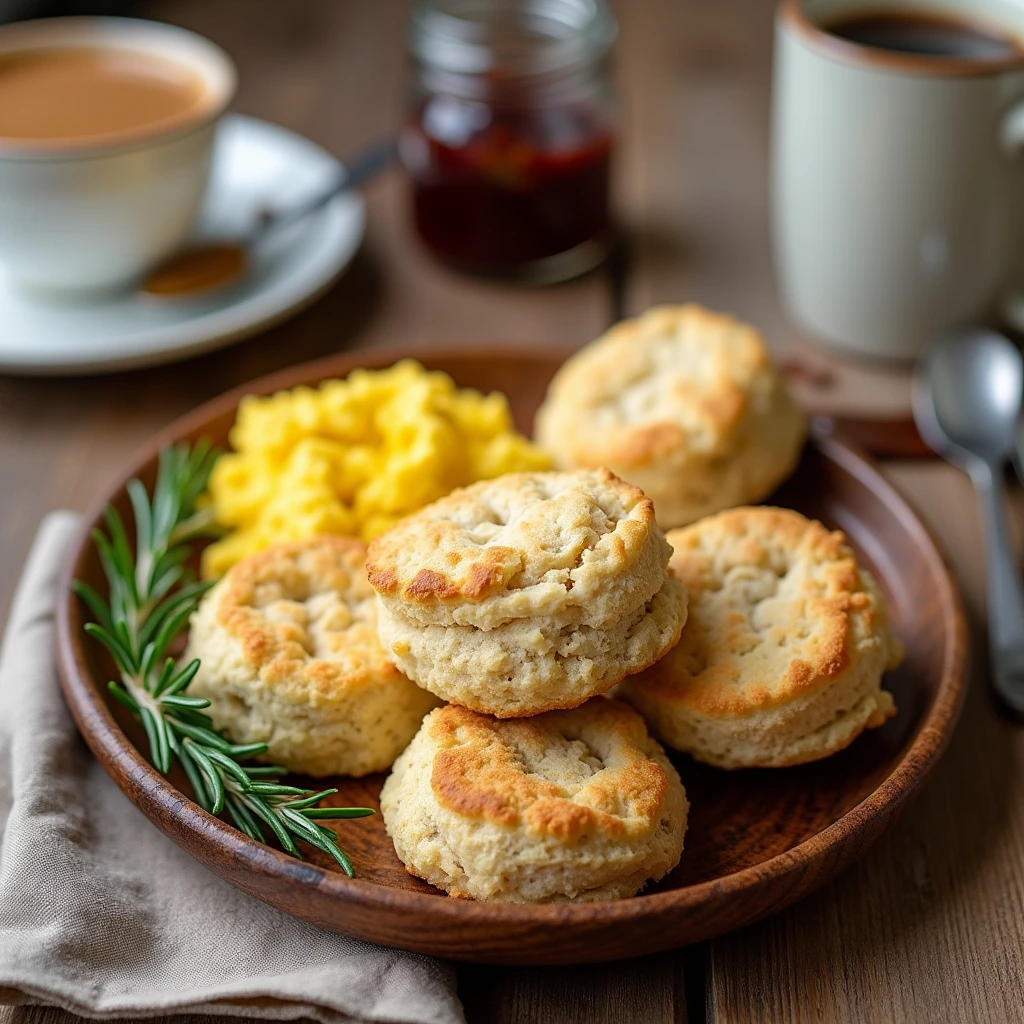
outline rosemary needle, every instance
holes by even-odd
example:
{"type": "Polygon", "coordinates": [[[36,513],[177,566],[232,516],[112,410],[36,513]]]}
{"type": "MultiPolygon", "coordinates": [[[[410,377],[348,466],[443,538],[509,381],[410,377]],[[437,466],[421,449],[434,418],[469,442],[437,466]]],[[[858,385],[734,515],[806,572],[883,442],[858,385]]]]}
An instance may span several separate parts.
{"type": "Polygon", "coordinates": [[[194,580],[186,567],[191,541],[214,532],[210,511],[196,507],[218,454],[205,439],[191,447],[181,443],[161,450],[152,497],[139,479],[132,479],[127,486],[136,534],[134,554],[121,516],[111,504],[105,512],[106,531],[94,530],[92,535],[108,584],[109,598],[79,580],[72,586],[95,618],[83,628],[110,651],[121,677],[107,683],[112,696],[135,714],[146,733],[152,764],[165,775],[177,760],[188,778],[198,802],[213,814],[225,812],[236,827],[253,839],[266,844],[269,833],[286,852],[299,857],[298,839],[330,855],[347,875],[354,876],[353,866],[333,831],[319,823],[324,820],[362,817],[374,813],[370,808],[317,806],[338,790],[313,791],[280,783],[285,768],[244,763],[266,752],[266,743],[234,745],[218,732],[204,710],[210,702],[186,693],[199,667],[199,659],[183,665],[167,654],[211,583],[194,580]]]}

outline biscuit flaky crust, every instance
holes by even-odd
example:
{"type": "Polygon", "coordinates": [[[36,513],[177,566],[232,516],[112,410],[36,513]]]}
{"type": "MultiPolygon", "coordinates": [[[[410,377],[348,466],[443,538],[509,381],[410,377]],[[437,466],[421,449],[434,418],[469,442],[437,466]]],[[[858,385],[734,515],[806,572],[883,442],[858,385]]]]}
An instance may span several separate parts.
{"type": "Polygon", "coordinates": [[[651,739],[641,718],[622,702],[597,698],[571,711],[552,712],[526,720],[503,721],[451,705],[430,713],[411,745],[400,756],[381,793],[381,809],[387,829],[407,870],[456,896],[503,902],[584,901],[631,896],[649,879],[662,877],[680,860],[689,806],[680,779],[659,744],[651,739]]]}
{"type": "Polygon", "coordinates": [[[361,775],[386,769],[415,733],[424,715],[439,702],[402,675],[390,662],[377,639],[375,597],[365,577],[365,544],[350,537],[323,537],[278,545],[238,562],[206,596],[191,621],[187,659],[198,657],[202,665],[188,692],[211,700],[209,715],[234,743],[267,742],[266,760],[309,775],[361,775]]]}
{"type": "Polygon", "coordinates": [[[805,423],[772,364],[764,340],[754,328],[727,315],[689,305],[655,307],[637,319],[623,321],[568,360],[554,378],[536,420],[536,438],[563,469],[604,465],[639,487],[653,500],[659,523],[665,529],[685,525],[718,510],[763,499],[795,469],[806,434],[805,423]]]}
{"type": "Polygon", "coordinates": [[[683,584],[669,576],[648,603],[606,629],[548,621],[542,616],[513,621],[485,631],[472,626],[423,625],[411,622],[383,607],[379,609],[379,636],[399,668],[420,685],[448,701],[502,718],[523,717],[554,709],[575,707],[597,694],[607,692],[623,678],[656,662],[678,639],[686,618],[687,596],[683,584]]]}
{"type": "Polygon", "coordinates": [[[443,699],[500,717],[521,717],[579,705],[657,660],[678,638],[687,614],[685,588],[666,577],[671,548],[654,520],[652,504],[641,492],[602,468],[594,471],[511,474],[459,490],[408,518],[369,546],[368,578],[379,594],[379,637],[395,664],[417,683],[443,699]]]}
{"type": "Polygon", "coordinates": [[[593,471],[514,473],[459,489],[407,518],[369,545],[367,575],[386,607],[422,624],[469,625],[487,629],[515,620],[538,615],[597,628],[609,626],[647,602],[663,583],[670,549],[656,525],[651,501],[638,489],[601,467],[593,471]]]}
{"type": "Polygon", "coordinates": [[[843,535],[789,510],[761,507],[732,509],[668,534],[675,551],[669,569],[684,581],[690,596],[689,620],[679,643],[653,667],[627,680],[617,691],[646,717],[654,733],[666,743],[719,767],[784,766],[822,758],[846,746],[866,728],[881,726],[896,711],[891,695],[879,686],[884,672],[898,663],[902,651],[891,635],[883,599],[871,575],[859,567],[843,535]]]}

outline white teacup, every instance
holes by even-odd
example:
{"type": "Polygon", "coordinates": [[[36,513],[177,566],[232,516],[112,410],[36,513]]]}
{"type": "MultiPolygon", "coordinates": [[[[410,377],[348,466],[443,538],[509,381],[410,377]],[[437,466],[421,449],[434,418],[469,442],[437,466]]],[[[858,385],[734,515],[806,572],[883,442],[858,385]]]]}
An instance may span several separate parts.
{"type": "Polygon", "coordinates": [[[822,28],[854,15],[890,12],[943,16],[993,28],[1016,41],[1024,40],[1024,6],[1009,0],[783,0],[777,12],[773,105],[772,203],[775,262],[783,298],[795,320],[813,334],[844,349],[871,356],[911,358],[942,331],[987,318],[1010,298],[1011,276],[1024,249],[1024,161],[1024,49],[1001,58],[926,55],[869,47],[838,38],[822,28]]]}
{"type": "Polygon", "coordinates": [[[124,286],[182,245],[194,225],[209,177],[216,123],[234,96],[236,81],[235,65],[219,47],[194,33],[165,24],[132,19],[79,17],[22,22],[0,28],[0,58],[25,51],[89,47],[123,50],[179,64],[197,76],[203,89],[199,101],[182,118],[133,130],[116,139],[76,140],[63,144],[60,139],[32,140],[0,138],[0,265],[11,282],[29,288],[72,293],[124,286]]]}

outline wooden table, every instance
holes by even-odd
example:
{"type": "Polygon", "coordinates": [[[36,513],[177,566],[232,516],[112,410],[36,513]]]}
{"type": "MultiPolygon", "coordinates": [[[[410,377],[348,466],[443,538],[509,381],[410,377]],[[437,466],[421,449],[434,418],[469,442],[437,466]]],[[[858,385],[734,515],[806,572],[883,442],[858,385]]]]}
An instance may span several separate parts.
{"type": "MultiPolygon", "coordinates": [[[[368,188],[369,226],[365,250],[339,285],[306,313],[252,341],[176,367],[92,379],[31,381],[0,377],[0,615],[2,619],[38,520],[47,508],[86,506],[143,438],[189,407],[252,376],[341,348],[448,341],[539,341],[570,348],[596,336],[617,314],[637,312],[655,302],[694,299],[735,312],[761,326],[779,352],[792,352],[833,379],[825,386],[798,387],[810,405],[895,412],[907,406],[906,373],[839,363],[796,335],[779,308],[771,273],[766,199],[771,5],[765,0],[620,0],[616,72],[623,96],[624,139],[618,169],[618,205],[633,242],[628,263],[557,288],[534,290],[467,279],[436,265],[417,247],[408,226],[402,180],[394,173],[368,188]]],[[[1024,742],[1020,728],[995,714],[978,664],[975,683],[951,750],[921,799],[895,831],[837,881],[785,913],[697,948],[597,968],[513,969],[464,967],[461,990],[471,1022],[562,1022],[663,1024],[682,1022],[1024,1020],[1024,742]]],[[[394,0],[216,0],[148,0],[139,13],[194,28],[226,46],[240,66],[242,86],[235,109],[283,123],[344,156],[398,125],[403,105],[405,3],[394,0]]],[[[960,577],[978,636],[984,609],[981,536],[967,479],[934,461],[888,465],[887,470],[939,535],[960,577]]],[[[70,1016],[57,1010],[0,1010],[0,1024],[69,1024],[70,1016]]]]}

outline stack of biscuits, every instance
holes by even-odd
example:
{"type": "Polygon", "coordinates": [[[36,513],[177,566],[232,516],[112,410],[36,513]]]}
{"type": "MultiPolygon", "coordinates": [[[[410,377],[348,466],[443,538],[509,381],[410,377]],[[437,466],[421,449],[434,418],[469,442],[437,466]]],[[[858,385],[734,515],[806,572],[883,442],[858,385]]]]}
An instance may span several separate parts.
{"type": "Polygon", "coordinates": [[[407,870],[455,896],[503,902],[591,901],[631,895],[670,872],[681,856],[689,808],[682,781],[658,741],[718,768],[776,768],[827,757],[895,714],[895,703],[880,681],[901,659],[881,593],[840,534],[785,508],[755,507],[789,474],[799,457],[806,429],[754,328],[695,306],[663,307],[617,327],[565,363],[538,414],[537,433],[562,470],[510,474],[459,489],[402,520],[367,547],[353,538],[323,537],[279,546],[239,562],[208,594],[192,621],[188,656],[202,659],[191,692],[209,698],[214,722],[235,742],[266,741],[269,758],[302,773],[358,775],[394,767],[380,794],[384,823],[407,870]]]}
{"type": "Polygon", "coordinates": [[[381,640],[403,673],[442,699],[503,718],[531,716],[547,710],[575,707],[656,661],[678,640],[687,612],[683,585],[666,573],[671,549],[655,522],[652,502],[638,489],[601,470],[565,473],[543,472],[510,474],[457,490],[407,518],[370,545],[366,574],[379,596],[378,625],[381,640]]]}
{"type": "Polygon", "coordinates": [[[431,713],[383,786],[380,808],[399,855],[410,871],[455,895],[495,901],[582,901],[628,895],[672,869],[681,854],[688,805],[679,776],[634,710],[601,696],[626,677],[656,663],[678,640],[688,612],[685,587],[666,570],[672,550],[655,521],[651,500],[607,470],[513,474],[460,489],[409,517],[369,546],[368,579],[379,595],[378,625],[381,642],[403,674],[450,704],[431,713]]]}
{"type": "Polygon", "coordinates": [[[779,767],[827,757],[896,713],[881,679],[901,658],[877,584],[857,562],[842,535],[789,510],[741,505],[767,498],[798,462],[807,429],[755,329],[730,317],[692,305],[659,308],[616,327],[568,361],[554,379],[537,418],[536,435],[564,472],[511,475],[458,491],[406,520],[369,547],[368,578],[379,594],[378,625],[381,643],[404,674],[450,704],[431,713],[383,786],[381,808],[397,852],[410,871],[457,896],[506,901],[594,900],[631,894],[671,869],[681,853],[688,806],[679,777],[654,738],[719,768],[779,767]]]}

